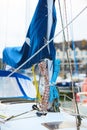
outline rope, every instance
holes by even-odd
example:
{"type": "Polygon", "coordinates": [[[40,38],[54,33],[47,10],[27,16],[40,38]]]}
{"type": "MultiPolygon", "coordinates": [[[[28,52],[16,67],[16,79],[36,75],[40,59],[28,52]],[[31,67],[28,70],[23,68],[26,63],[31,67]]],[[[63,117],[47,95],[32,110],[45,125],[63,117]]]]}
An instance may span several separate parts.
{"type": "MultiPolygon", "coordinates": [[[[70,70],[71,80],[72,82],[72,72],[71,63],[68,52],[66,51],[68,62],[70,70]]],[[[60,0],[58,0],[59,4],[60,13],[62,26],[63,28],[63,22],[62,15],[61,11],[60,0]]],[[[64,1],[65,12],[66,22],[66,26],[67,24],[67,17],[66,8],[66,4],[65,0],[64,1]]],[[[66,42],[65,33],[63,29],[64,42],[64,47],[66,45],[67,46],[66,42]]],[[[68,41],[69,41],[68,26],[67,25],[66,29],[67,27],[67,37],[68,41]]],[[[70,43],[68,42],[68,50],[70,47],[70,43]]],[[[75,97],[74,94],[73,96],[75,97]]],[[[65,50],[64,49],[64,51],[65,51],[65,50]]]]}
{"type": "MultiPolygon", "coordinates": [[[[68,51],[67,56],[69,63],[70,73],[72,84],[73,100],[75,106],[75,110],[76,112],[79,116],[76,117],[76,118],[77,130],[81,124],[81,118],[79,114],[79,111],[78,106],[76,101],[75,94],[74,83],[72,77],[72,68],[71,61],[69,57],[69,53],[68,51]]],[[[70,52],[70,48],[69,35],[68,26],[66,27],[67,31],[67,35],[68,45],[68,49],[70,52]]],[[[68,22],[67,17],[66,3],[66,0],[64,0],[65,10],[66,24],[66,26],[68,22]]]]}
{"type": "MultiPolygon", "coordinates": [[[[65,47],[66,37],[65,39],[65,34],[64,30],[63,30],[63,34],[64,42],[62,47],[63,49],[63,59],[62,66],[63,76],[64,74],[64,57],[65,47]]],[[[62,27],[62,30],[64,27],[63,21],[61,8],[60,1],[61,0],[58,0],[59,8],[61,21],[62,27]]]]}
{"type": "Polygon", "coordinates": [[[44,61],[40,63],[39,62],[39,66],[38,64],[42,77],[43,75],[45,83],[45,88],[44,93],[42,97],[41,105],[40,106],[42,111],[47,111],[48,107],[49,91],[49,85],[48,87],[49,82],[48,73],[46,66],[46,62],[44,61]]]}

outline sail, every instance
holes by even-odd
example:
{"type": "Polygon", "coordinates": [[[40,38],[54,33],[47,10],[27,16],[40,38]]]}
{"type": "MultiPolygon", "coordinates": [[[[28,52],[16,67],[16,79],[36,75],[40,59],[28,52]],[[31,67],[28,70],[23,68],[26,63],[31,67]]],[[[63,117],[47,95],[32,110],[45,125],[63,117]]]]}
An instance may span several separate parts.
{"type": "Polygon", "coordinates": [[[15,68],[19,67],[22,64],[28,59],[30,58],[30,60],[24,65],[21,68],[25,69],[30,67],[34,64],[41,62],[43,59],[47,58],[51,60],[54,60],[55,56],[55,51],[54,42],[52,41],[40,51],[32,58],[31,57],[39,50],[45,45],[46,45],[47,41],[54,37],[55,30],[56,24],[56,13],[54,0],[39,0],[33,17],[29,26],[29,28],[26,35],[26,39],[23,45],[24,46],[18,47],[6,47],[3,52],[3,62],[15,68]]]}

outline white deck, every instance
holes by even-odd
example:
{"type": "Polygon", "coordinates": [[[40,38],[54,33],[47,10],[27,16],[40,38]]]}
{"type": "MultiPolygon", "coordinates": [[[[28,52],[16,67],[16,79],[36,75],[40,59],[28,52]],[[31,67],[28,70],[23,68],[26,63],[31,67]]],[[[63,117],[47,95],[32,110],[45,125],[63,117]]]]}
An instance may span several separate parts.
{"type": "MultiPolygon", "coordinates": [[[[48,112],[46,116],[44,116],[38,117],[36,114],[37,110],[31,111],[32,109],[32,105],[34,104],[30,103],[21,103],[19,104],[14,104],[8,105],[8,104],[0,108],[0,112],[2,112],[6,115],[14,115],[19,114],[23,112],[29,111],[28,113],[23,115],[10,120],[4,123],[0,123],[0,125],[1,129],[0,130],[35,130],[35,129],[40,130],[54,130],[54,128],[52,129],[49,129],[42,124],[45,123],[50,122],[48,123],[56,122],[57,125],[55,125],[55,130],[77,130],[76,125],[76,120],[74,116],[70,116],[69,114],[64,112],[64,111],[61,110],[61,112],[57,112],[53,113],[52,112],[48,112]],[[58,127],[58,123],[61,122],[62,120],[62,122],[58,127]],[[69,125],[66,125],[67,124],[69,125]]],[[[80,130],[87,130],[87,120],[86,118],[82,120],[82,124],[80,130]]],[[[52,126],[50,127],[52,128],[52,126]]]]}

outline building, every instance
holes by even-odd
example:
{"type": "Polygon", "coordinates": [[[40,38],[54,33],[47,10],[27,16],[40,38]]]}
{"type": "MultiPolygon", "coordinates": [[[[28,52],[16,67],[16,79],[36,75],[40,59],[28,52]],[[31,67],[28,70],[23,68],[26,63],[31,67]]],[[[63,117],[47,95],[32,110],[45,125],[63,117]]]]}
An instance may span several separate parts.
{"type": "Polygon", "coordinates": [[[64,48],[64,45],[63,47],[64,43],[55,43],[56,51],[56,58],[60,59],[63,64],[64,62],[65,66],[64,68],[67,69],[68,67],[68,59],[69,57],[69,59],[71,62],[73,69],[75,69],[75,63],[77,65],[79,70],[81,71],[82,70],[86,71],[87,74],[87,41],[85,40],[81,41],[77,41],[71,42],[73,41],[69,42],[70,44],[68,49],[68,44],[67,42],[64,48]],[[68,55],[68,57],[66,56],[68,55]],[[64,52],[63,50],[64,49],[64,52]]]}

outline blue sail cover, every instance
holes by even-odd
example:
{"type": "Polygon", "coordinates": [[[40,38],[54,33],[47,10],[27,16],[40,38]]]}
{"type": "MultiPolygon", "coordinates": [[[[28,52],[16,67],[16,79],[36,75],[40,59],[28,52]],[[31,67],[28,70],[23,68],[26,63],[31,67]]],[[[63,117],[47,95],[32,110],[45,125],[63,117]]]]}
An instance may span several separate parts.
{"type": "MultiPolygon", "coordinates": [[[[50,39],[54,37],[55,30],[56,24],[56,13],[54,0],[39,0],[33,17],[28,30],[26,37],[26,39],[22,47],[6,47],[3,52],[3,62],[15,68],[19,67],[22,64],[28,59],[32,56],[41,48],[47,43],[45,42],[50,40],[50,39]]],[[[51,60],[54,60],[55,56],[55,49],[53,41],[51,41],[49,45],[48,45],[36,55],[29,61],[24,65],[20,68],[27,69],[25,68],[30,68],[32,65],[40,62],[44,59],[47,58],[51,60]]]]}
{"type": "Polygon", "coordinates": [[[3,98],[21,98],[31,100],[35,100],[36,98],[36,91],[35,87],[32,82],[30,78],[21,74],[17,73],[12,74],[9,78],[8,76],[11,72],[12,71],[0,70],[0,99],[3,98]]]}

